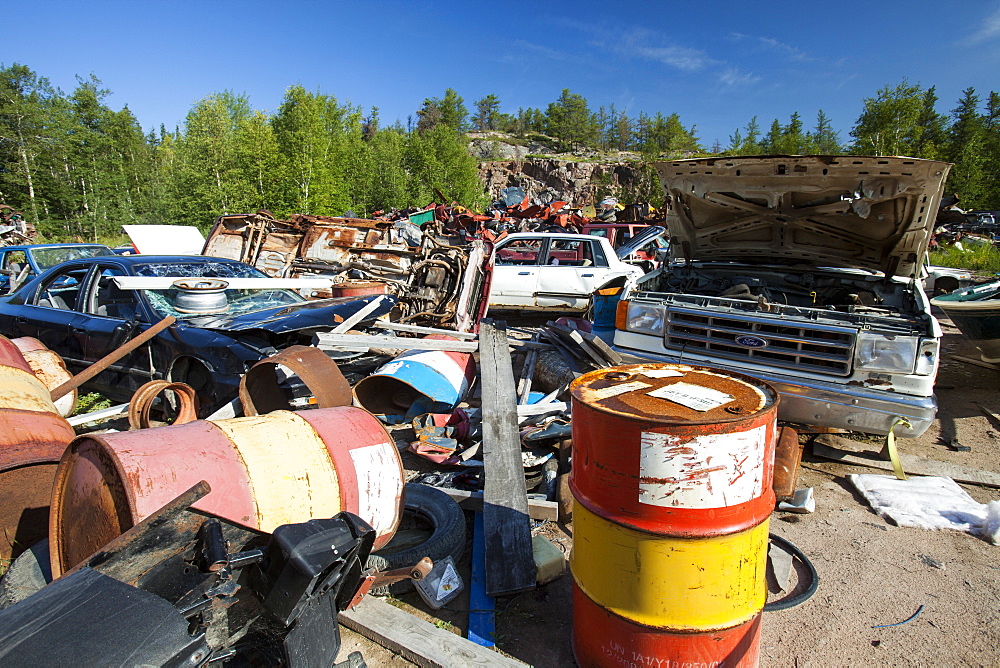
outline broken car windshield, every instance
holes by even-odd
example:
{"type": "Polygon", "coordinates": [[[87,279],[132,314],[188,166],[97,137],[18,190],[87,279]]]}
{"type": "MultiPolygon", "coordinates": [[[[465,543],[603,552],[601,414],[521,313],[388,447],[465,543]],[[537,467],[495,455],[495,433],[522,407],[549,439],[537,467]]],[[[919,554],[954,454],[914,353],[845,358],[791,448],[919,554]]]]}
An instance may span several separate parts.
{"type": "MultiPolygon", "coordinates": [[[[237,316],[300,303],[307,300],[293,291],[285,289],[226,289],[224,293],[225,300],[218,303],[216,308],[194,313],[177,309],[177,301],[180,291],[175,288],[161,290],[143,290],[151,306],[160,317],[173,316],[179,319],[204,316],[207,312],[237,316]]],[[[176,276],[210,278],[268,278],[265,274],[249,266],[236,263],[210,262],[189,262],[153,263],[135,266],[134,274],[138,276],[176,276]]]]}

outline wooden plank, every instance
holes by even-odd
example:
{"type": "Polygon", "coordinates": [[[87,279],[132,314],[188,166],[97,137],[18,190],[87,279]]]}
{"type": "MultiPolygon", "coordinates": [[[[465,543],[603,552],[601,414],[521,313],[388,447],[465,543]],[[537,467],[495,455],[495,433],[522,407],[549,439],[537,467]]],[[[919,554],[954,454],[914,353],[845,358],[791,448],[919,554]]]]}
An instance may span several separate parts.
{"type": "Polygon", "coordinates": [[[527,493],[525,487],[516,406],[516,397],[511,358],[506,344],[506,324],[488,319],[483,321],[480,332],[480,357],[483,423],[484,499],[484,523],[487,563],[487,594],[493,596],[516,593],[534,588],[536,575],[530,531],[527,493]]]}
{"type": "Polygon", "coordinates": [[[623,357],[601,338],[591,332],[580,331],[581,336],[591,345],[600,352],[611,365],[615,366],[623,364],[623,357]]]}
{"type": "Polygon", "coordinates": [[[345,333],[368,316],[371,313],[376,310],[385,298],[385,295],[380,295],[374,299],[331,330],[331,333],[337,334],[345,333]]]}
{"type": "Polygon", "coordinates": [[[84,414],[68,417],[67,422],[74,427],[92,422],[102,421],[124,414],[128,412],[129,404],[126,403],[99,410],[84,414]]]}
{"type": "MultiPolygon", "coordinates": [[[[465,510],[479,512],[483,511],[483,492],[463,490],[441,487],[439,489],[447,494],[458,503],[465,510]]],[[[528,509],[530,518],[537,521],[554,521],[558,519],[558,502],[528,498],[528,509]]]]}
{"type": "Polygon", "coordinates": [[[384,329],[429,335],[436,334],[448,335],[463,340],[475,340],[478,335],[467,332],[460,332],[453,330],[420,326],[410,324],[393,322],[383,320],[375,323],[376,327],[384,329]]]}
{"type": "Polygon", "coordinates": [[[431,350],[472,353],[476,351],[480,345],[474,341],[453,341],[395,337],[396,336],[337,334],[330,332],[317,332],[313,338],[313,344],[320,348],[355,348],[362,347],[387,348],[407,350],[431,350]]]}
{"type": "MultiPolygon", "coordinates": [[[[926,458],[900,453],[899,458],[906,474],[950,477],[956,481],[990,487],[1000,487],[1000,474],[926,458]]],[[[857,449],[868,445],[855,442],[829,434],[821,434],[813,440],[813,455],[847,464],[864,466],[884,470],[892,471],[892,463],[882,458],[882,454],[866,449],[857,449]]]]}
{"type": "Polygon", "coordinates": [[[367,595],[356,608],[339,613],[338,618],[342,625],[379,644],[424,668],[451,668],[455,666],[510,667],[523,667],[525,664],[479,645],[449,631],[435,626],[377,598],[367,595]]]}
{"type": "Polygon", "coordinates": [[[544,329],[541,333],[542,337],[546,339],[555,346],[557,350],[571,372],[578,374],[584,370],[581,364],[583,353],[574,353],[559,337],[556,333],[544,329]]]}
{"type": "MultiPolygon", "coordinates": [[[[517,404],[522,405],[527,404],[531,390],[534,371],[538,356],[538,350],[529,350],[525,356],[525,362],[522,370],[521,377],[518,382],[517,391],[517,404]]],[[[541,337],[537,333],[532,335],[532,342],[536,341],[541,337]]]]}
{"type": "Polygon", "coordinates": [[[586,341],[579,330],[571,328],[565,328],[555,325],[553,328],[570,339],[574,343],[589,356],[592,361],[599,367],[605,367],[609,366],[608,360],[597,350],[586,341]]]}

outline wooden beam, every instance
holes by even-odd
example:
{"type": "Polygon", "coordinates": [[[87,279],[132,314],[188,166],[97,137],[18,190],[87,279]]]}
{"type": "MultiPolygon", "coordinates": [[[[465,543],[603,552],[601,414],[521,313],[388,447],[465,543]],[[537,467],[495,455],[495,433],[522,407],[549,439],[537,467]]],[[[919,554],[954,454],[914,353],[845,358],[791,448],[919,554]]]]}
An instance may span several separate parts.
{"type": "Polygon", "coordinates": [[[424,668],[450,668],[454,666],[515,668],[527,665],[447,631],[372,596],[366,596],[356,608],[339,613],[338,618],[342,625],[396,653],[424,668]]]}
{"type": "Polygon", "coordinates": [[[476,351],[480,345],[474,341],[454,341],[375,335],[336,334],[331,332],[317,332],[313,338],[313,344],[320,348],[356,348],[363,347],[386,348],[408,350],[431,350],[472,353],[476,351]]]}
{"type": "Polygon", "coordinates": [[[376,310],[385,298],[385,295],[380,295],[374,299],[335,327],[330,332],[336,334],[346,333],[355,325],[363,320],[371,313],[376,310]]]}
{"type": "Polygon", "coordinates": [[[480,332],[480,356],[483,422],[484,500],[484,528],[487,562],[487,594],[493,596],[516,593],[535,588],[536,574],[530,530],[527,493],[525,487],[516,405],[516,393],[510,353],[507,344],[505,323],[483,320],[480,332]]]}
{"type": "Polygon", "coordinates": [[[381,320],[374,323],[374,326],[383,329],[431,335],[432,334],[439,334],[448,335],[463,340],[475,340],[478,335],[467,332],[460,332],[453,330],[420,326],[409,324],[381,320]]]}

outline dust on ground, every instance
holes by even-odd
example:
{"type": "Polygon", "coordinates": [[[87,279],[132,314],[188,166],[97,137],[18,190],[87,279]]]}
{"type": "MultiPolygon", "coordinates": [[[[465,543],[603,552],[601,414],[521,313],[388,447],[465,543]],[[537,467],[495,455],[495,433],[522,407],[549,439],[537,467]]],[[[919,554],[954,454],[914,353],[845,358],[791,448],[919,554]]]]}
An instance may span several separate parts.
{"type": "MultiPolygon", "coordinates": [[[[898,527],[879,517],[851,487],[846,476],[852,473],[886,473],[862,467],[845,465],[813,457],[807,448],[800,471],[799,487],[814,487],[817,511],[806,516],[776,511],[771,517],[770,530],[795,544],[813,563],[820,577],[818,592],[807,602],[789,610],[764,613],[760,646],[761,666],[947,665],[952,666],[1000,666],[1000,548],[969,534],[898,527]]],[[[1000,415],[1000,372],[957,361],[951,355],[979,358],[974,346],[938,311],[945,332],[937,388],[939,418],[921,438],[898,440],[900,452],[1000,473],[1000,424],[983,413],[981,406],[1000,415]],[[952,451],[955,442],[971,451],[952,451]]],[[[521,595],[496,599],[496,645],[502,652],[539,668],[574,666],[572,651],[571,575],[567,573],[552,583],[521,595]]],[[[418,616],[465,635],[468,606],[467,592],[439,612],[427,607],[415,592],[392,602],[418,616]]],[[[411,663],[344,629],[342,652],[361,651],[371,666],[405,666],[411,663]]],[[[568,554],[572,541],[572,529],[553,522],[533,522],[533,533],[543,533],[568,554]]],[[[1000,490],[962,484],[979,503],[1000,499],[1000,490]]],[[[462,564],[467,582],[471,543],[462,564]]]]}

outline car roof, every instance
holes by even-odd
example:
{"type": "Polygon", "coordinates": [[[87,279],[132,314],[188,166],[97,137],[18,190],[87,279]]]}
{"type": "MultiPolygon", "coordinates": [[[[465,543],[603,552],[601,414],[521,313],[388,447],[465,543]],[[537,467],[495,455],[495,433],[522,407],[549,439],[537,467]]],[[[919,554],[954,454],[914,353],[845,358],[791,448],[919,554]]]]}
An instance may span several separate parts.
{"type": "Polygon", "coordinates": [[[81,247],[91,247],[98,246],[108,248],[106,245],[98,243],[53,243],[51,244],[25,244],[0,247],[0,251],[21,250],[35,249],[54,248],[81,247]]]}
{"type": "Polygon", "coordinates": [[[115,261],[122,264],[133,265],[155,263],[172,263],[210,261],[231,264],[246,264],[233,259],[193,255],[116,255],[81,258],[71,262],[78,262],[89,263],[103,261],[115,261]]]}
{"type": "Polygon", "coordinates": [[[594,237],[593,235],[553,232],[530,232],[526,233],[518,233],[510,234],[500,240],[501,242],[508,239],[533,239],[559,237],[565,239],[591,240],[603,237],[594,237]]]}

